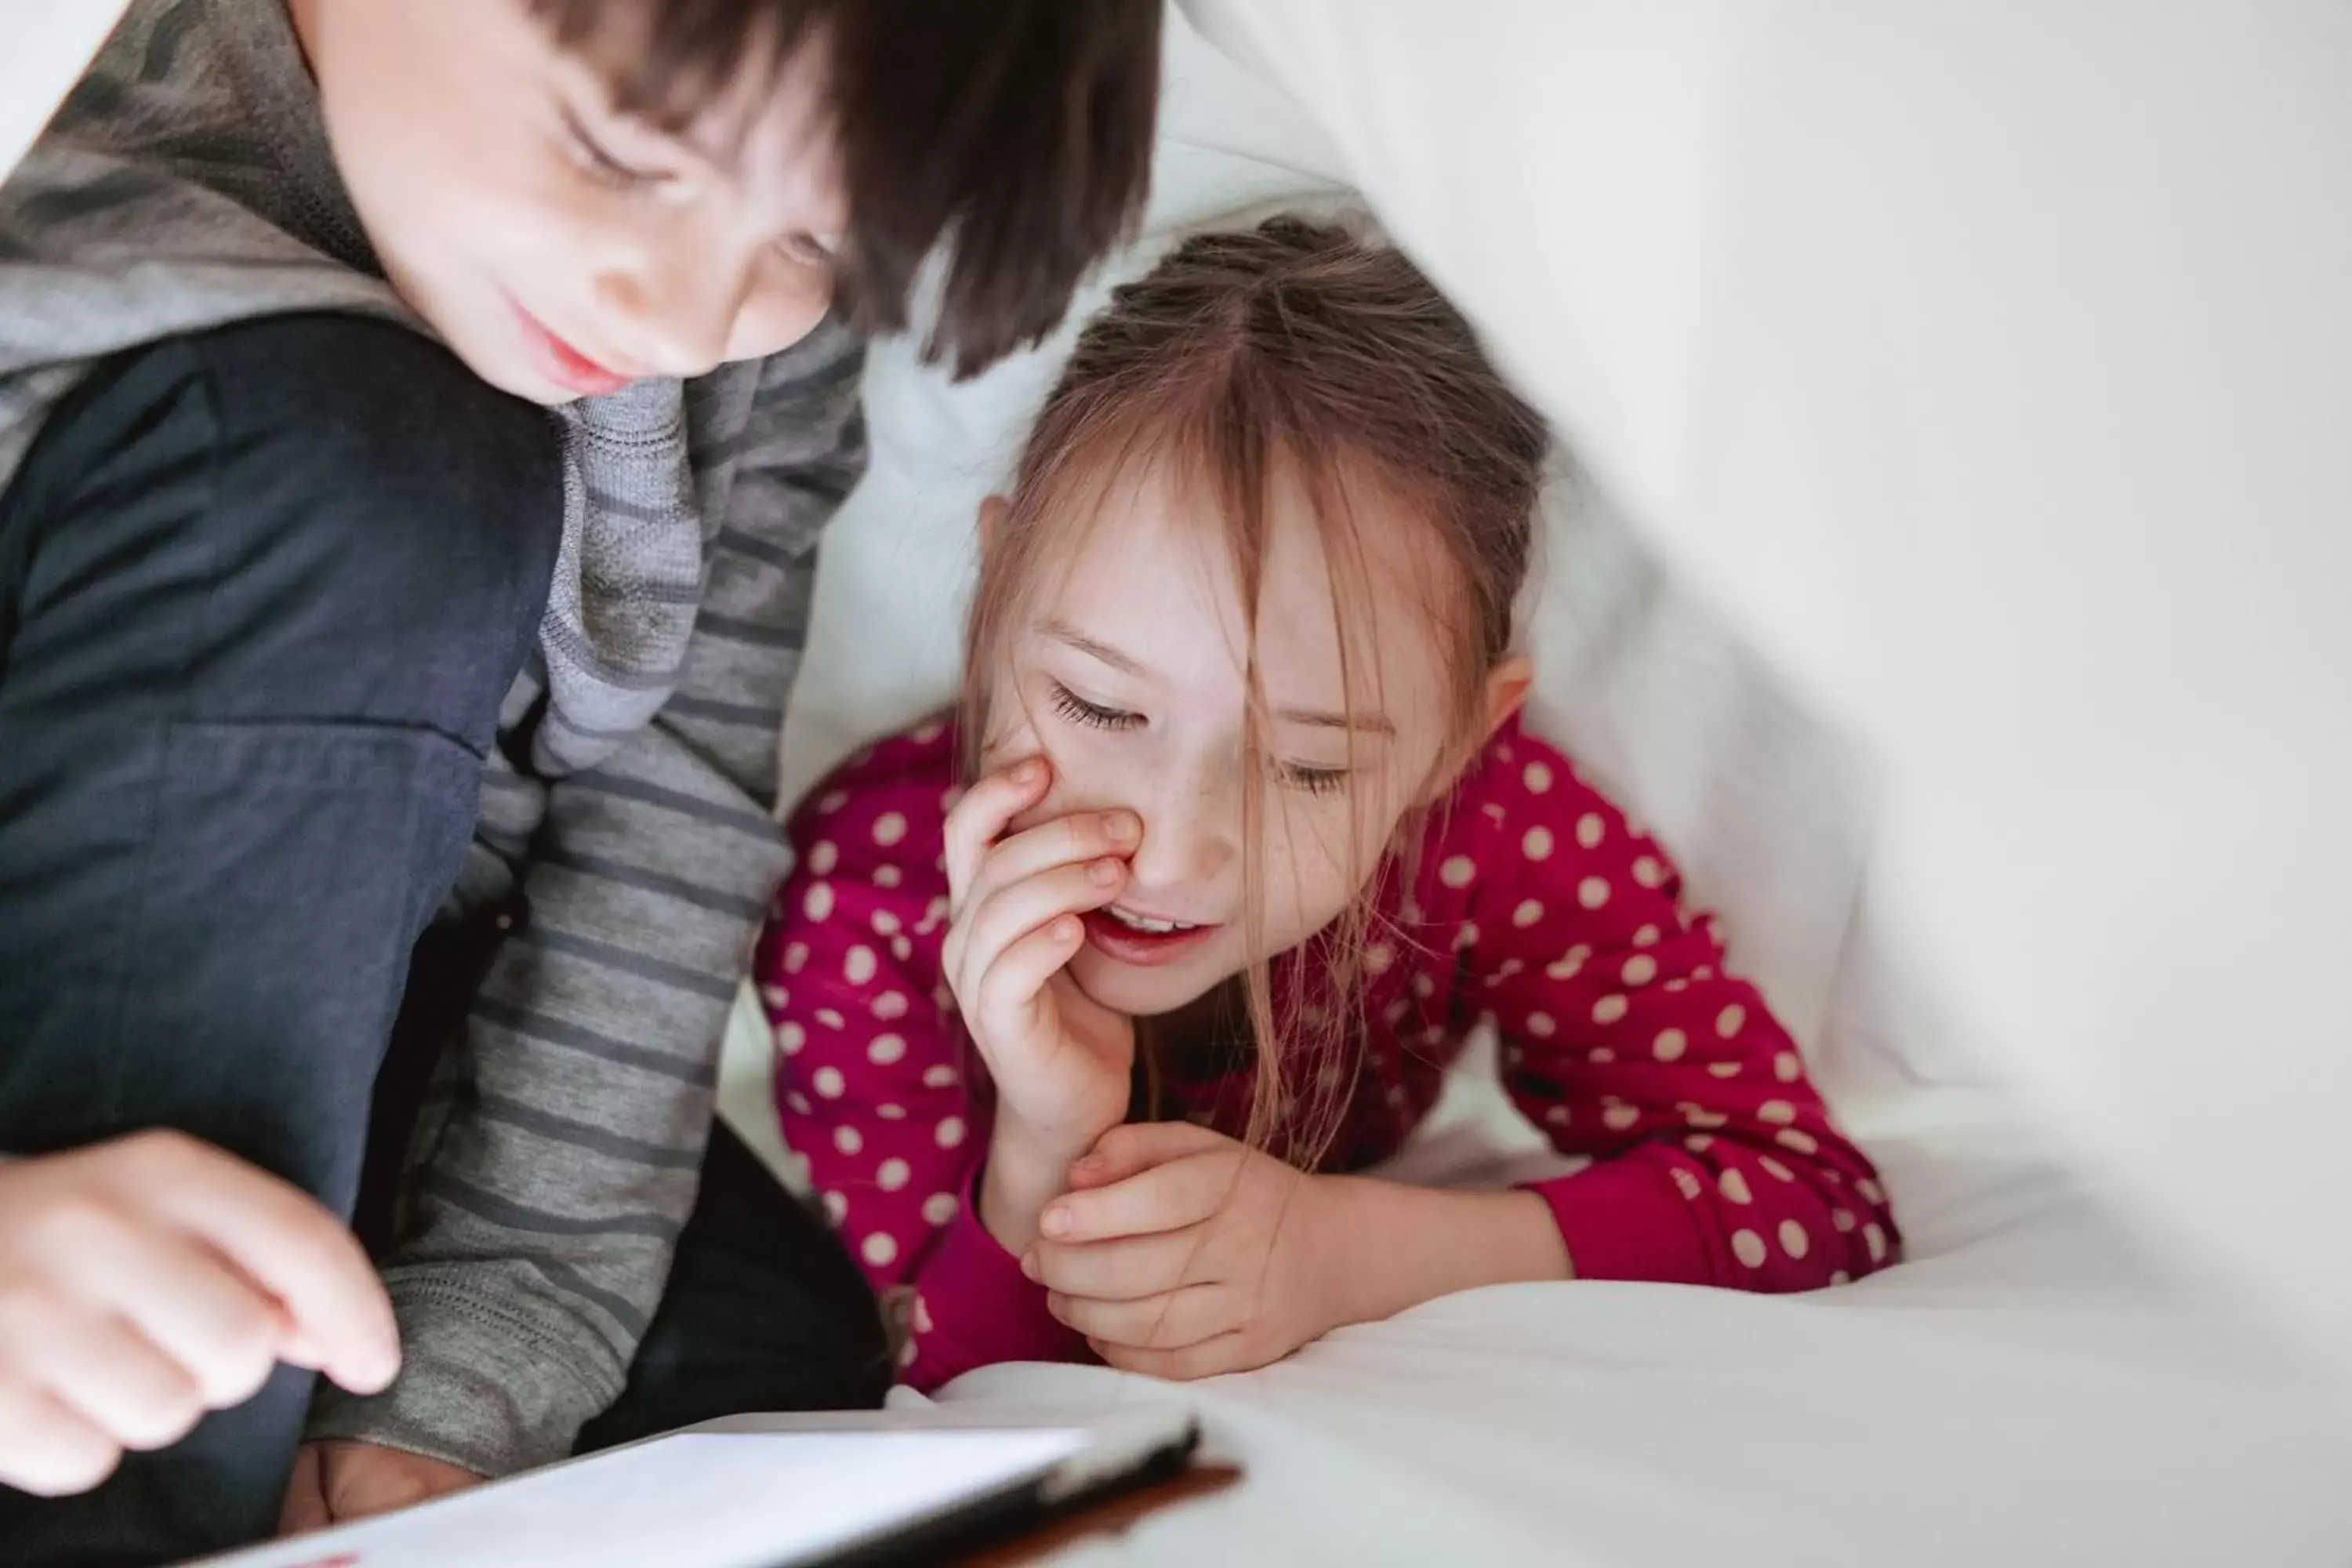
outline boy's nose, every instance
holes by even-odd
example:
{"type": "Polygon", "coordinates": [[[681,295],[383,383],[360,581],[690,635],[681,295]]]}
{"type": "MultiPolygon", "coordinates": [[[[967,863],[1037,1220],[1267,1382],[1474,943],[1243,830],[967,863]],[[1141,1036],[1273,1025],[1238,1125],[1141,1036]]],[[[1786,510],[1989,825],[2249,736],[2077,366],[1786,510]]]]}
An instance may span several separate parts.
{"type": "Polygon", "coordinates": [[[608,271],[599,280],[600,305],[613,315],[623,348],[657,374],[684,379],[705,374],[725,360],[735,321],[750,286],[750,268],[723,256],[706,252],[698,258],[673,245],[648,255],[641,266],[608,271]]]}

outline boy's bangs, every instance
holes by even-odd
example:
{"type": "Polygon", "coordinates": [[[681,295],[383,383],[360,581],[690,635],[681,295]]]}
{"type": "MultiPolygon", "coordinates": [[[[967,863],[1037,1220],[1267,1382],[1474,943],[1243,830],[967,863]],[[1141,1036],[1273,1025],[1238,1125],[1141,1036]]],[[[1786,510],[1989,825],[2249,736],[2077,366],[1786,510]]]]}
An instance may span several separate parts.
{"type": "Polygon", "coordinates": [[[772,77],[818,18],[819,5],[791,0],[529,0],[533,11],[550,29],[559,47],[602,68],[616,110],[675,134],[692,126],[706,106],[749,71],[772,77]]]}

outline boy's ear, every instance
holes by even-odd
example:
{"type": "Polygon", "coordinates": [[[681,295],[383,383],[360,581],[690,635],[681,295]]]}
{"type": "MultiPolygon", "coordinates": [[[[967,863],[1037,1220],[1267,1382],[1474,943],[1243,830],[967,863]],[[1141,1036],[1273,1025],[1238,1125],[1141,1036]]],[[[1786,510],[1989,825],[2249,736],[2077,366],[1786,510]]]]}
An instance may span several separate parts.
{"type": "Polygon", "coordinates": [[[1533,671],[1531,661],[1523,655],[1513,655],[1502,660],[1488,673],[1486,682],[1486,734],[1489,738],[1521,710],[1532,686],[1533,671]]]}
{"type": "Polygon", "coordinates": [[[992,494],[982,500],[978,510],[977,526],[981,549],[984,552],[992,547],[1003,521],[1009,512],[1009,502],[1003,495],[992,494]]]}

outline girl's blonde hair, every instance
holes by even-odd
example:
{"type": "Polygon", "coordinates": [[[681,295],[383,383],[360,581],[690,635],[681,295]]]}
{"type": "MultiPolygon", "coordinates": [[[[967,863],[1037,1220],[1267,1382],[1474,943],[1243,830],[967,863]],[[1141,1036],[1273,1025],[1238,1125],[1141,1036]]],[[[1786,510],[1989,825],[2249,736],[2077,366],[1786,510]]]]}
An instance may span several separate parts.
{"type": "MultiPolygon", "coordinates": [[[[1157,471],[1181,494],[1213,500],[1192,514],[1220,532],[1245,606],[1258,604],[1276,484],[1295,483],[1306,496],[1328,567],[1349,710],[1380,701],[1369,638],[1398,630],[1370,626],[1369,526],[1402,518],[1412,528],[1411,593],[1445,676],[1452,721],[1444,752],[1379,868],[1349,867],[1367,889],[1401,869],[1400,852],[1419,842],[1422,816],[1486,739],[1487,674],[1511,651],[1513,604],[1528,570],[1533,519],[1548,442],[1544,423],[1494,372],[1466,321],[1401,252],[1333,226],[1282,216],[1251,230],[1204,235],[1181,245],[1141,279],[1121,288],[1085,331],[1038,418],[983,559],[967,633],[962,731],[971,771],[1001,716],[990,710],[1012,644],[1051,574],[1070,560],[1113,486],[1157,471]]],[[[1277,999],[1267,964],[1243,976],[1249,1038],[1258,1046],[1247,1139],[1307,1166],[1326,1152],[1345,1105],[1374,914],[1368,894],[1317,941],[1318,964],[1292,965],[1290,993],[1277,999]]],[[[1263,791],[1244,789],[1244,929],[1252,951],[1263,949],[1263,791]]],[[[1268,764],[1266,709],[1254,646],[1242,649],[1253,710],[1244,776],[1261,777],[1268,764]]],[[[1158,1081],[1147,1028],[1145,1070],[1158,1081]]]]}

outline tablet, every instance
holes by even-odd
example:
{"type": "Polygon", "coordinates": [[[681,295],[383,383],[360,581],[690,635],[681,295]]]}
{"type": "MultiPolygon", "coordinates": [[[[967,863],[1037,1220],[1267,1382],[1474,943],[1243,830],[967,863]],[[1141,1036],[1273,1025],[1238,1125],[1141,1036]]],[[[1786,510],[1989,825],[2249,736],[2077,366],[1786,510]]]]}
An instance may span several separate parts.
{"type": "Polygon", "coordinates": [[[393,1515],[205,1561],[206,1568],[446,1568],[454,1564],[498,1564],[501,1568],[774,1568],[936,1561],[958,1543],[987,1539],[1057,1508],[1182,1469],[1198,1440],[1194,1418],[1180,1408],[1136,1408],[1080,1415],[931,1407],[899,1411],[735,1417],[701,1425],[455,1495],[393,1515]]]}

